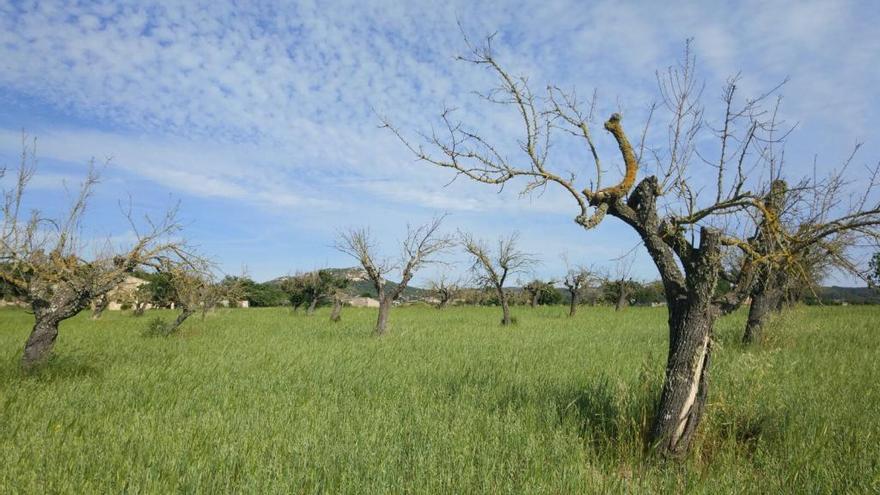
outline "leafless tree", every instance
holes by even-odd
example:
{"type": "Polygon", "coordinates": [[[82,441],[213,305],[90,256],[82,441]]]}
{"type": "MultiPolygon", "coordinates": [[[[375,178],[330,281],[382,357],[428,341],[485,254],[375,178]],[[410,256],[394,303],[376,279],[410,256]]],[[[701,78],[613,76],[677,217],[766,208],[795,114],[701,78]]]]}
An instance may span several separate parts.
{"type": "Polygon", "coordinates": [[[569,317],[575,317],[582,296],[591,283],[597,280],[596,270],[582,266],[569,266],[563,279],[563,284],[569,292],[570,301],[569,317]]]}
{"type": "Polygon", "coordinates": [[[136,240],[126,249],[114,250],[109,244],[92,256],[87,257],[88,245],[80,239],[80,228],[89,199],[98,180],[96,169],[92,166],[66,214],[57,218],[48,218],[38,211],[25,212],[23,204],[28,186],[36,171],[35,143],[23,139],[21,159],[13,186],[3,192],[2,221],[0,228],[0,279],[15,289],[18,296],[29,304],[35,319],[35,324],[27,340],[22,358],[22,367],[30,368],[44,362],[50,355],[57,337],[60,323],[84,310],[92,302],[117,287],[127,276],[139,267],[182,261],[191,257],[186,245],[178,239],[181,229],[175,219],[176,209],[171,209],[159,223],[145,219],[146,229],[141,229],[129,210],[127,215],[136,240]]]}
{"type": "Polygon", "coordinates": [[[389,312],[392,305],[401,295],[418,269],[427,264],[439,262],[435,256],[453,246],[452,238],[441,234],[439,230],[445,216],[438,216],[427,224],[417,227],[408,226],[406,238],[402,243],[402,254],[396,263],[387,258],[378,258],[377,246],[368,229],[352,229],[341,233],[336,243],[336,249],[353,257],[360,263],[377,292],[380,305],[375,334],[379,336],[385,335],[389,312]],[[393,271],[400,271],[400,282],[391,288],[386,286],[386,276],[393,271]]]}
{"type": "MultiPolygon", "coordinates": [[[[455,119],[452,109],[442,111],[436,131],[424,134],[421,144],[413,141],[387,119],[382,121],[419,160],[444,168],[475,181],[500,186],[517,179],[524,180],[524,194],[543,190],[550,183],[568,193],[577,208],[575,222],[589,230],[609,215],[622,221],[638,234],[661,276],[669,314],[669,351],[663,388],[649,437],[653,447],[663,455],[678,456],[688,451],[706,404],[713,329],[716,318],[736,301],[717,299],[715,290],[723,268],[724,252],[737,248],[750,258],[758,255],[748,241],[748,231],[765,216],[764,198],[782,169],[773,152],[791,131],[778,120],[779,98],[773,99],[778,87],[749,98],[739,98],[739,78],[731,78],[723,88],[718,124],[707,120],[701,98],[704,88],[695,75],[695,61],[689,45],[681,62],[657,74],[662,104],[649,107],[647,123],[635,145],[628,138],[621,113],[613,113],[603,125],[618,147],[623,165],[623,176],[613,185],[602,187],[605,170],[593,132],[595,99],[585,108],[575,93],[550,86],[542,97],[534,93],[524,77],[515,77],[500,65],[491,50],[491,37],[482,45],[468,44],[470,53],[460,59],[488,70],[497,77],[498,86],[481,96],[490,103],[510,108],[523,125],[517,159],[479,131],[455,119]],[[596,173],[586,186],[576,173],[553,171],[550,151],[557,136],[582,142],[596,173]],[[663,119],[667,137],[662,145],[650,146],[648,128],[663,119]],[[718,144],[713,150],[707,143],[711,138],[718,144]],[[638,181],[638,176],[647,170],[647,176],[638,181]]],[[[852,216],[844,214],[835,221],[824,222],[832,228],[842,222],[858,223],[875,209],[867,203],[852,216]]],[[[581,165],[569,169],[588,169],[581,165]]]]}
{"type": "Polygon", "coordinates": [[[173,334],[191,316],[201,311],[203,316],[224,301],[231,303],[240,299],[240,286],[236,284],[219,284],[214,278],[210,264],[202,259],[197,261],[189,260],[185,263],[163,263],[160,267],[159,272],[168,274],[170,283],[171,292],[170,297],[179,311],[177,318],[165,329],[165,334],[173,334]]]}
{"type": "Polygon", "coordinates": [[[458,294],[461,290],[463,285],[460,279],[449,279],[445,274],[441,274],[438,278],[429,282],[429,289],[431,292],[438,300],[437,309],[444,309],[458,294]]]}
{"type": "Polygon", "coordinates": [[[618,259],[615,265],[614,273],[612,283],[616,292],[615,305],[615,311],[619,311],[623,309],[629,304],[630,288],[633,282],[631,277],[632,269],[635,258],[631,255],[627,255],[618,259]]]}
{"type": "Polygon", "coordinates": [[[477,239],[469,233],[459,233],[460,241],[464,248],[473,258],[471,269],[478,285],[491,288],[495,291],[502,309],[503,316],[501,321],[501,325],[509,325],[511,321],[509,303],[509,295],[505,289],[505,284],[511,275],[525,273],[537,263],[537,259],[518,248],[519,233],[515,233],[498,239],[496,251],[492,251],[484,241],[477,239]]]}

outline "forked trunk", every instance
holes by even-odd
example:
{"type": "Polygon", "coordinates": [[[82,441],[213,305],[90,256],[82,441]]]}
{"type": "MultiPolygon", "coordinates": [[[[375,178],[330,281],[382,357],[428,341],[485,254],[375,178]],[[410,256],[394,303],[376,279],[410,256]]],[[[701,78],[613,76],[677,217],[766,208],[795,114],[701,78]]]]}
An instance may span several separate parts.
{"type": "Polygon", "coordinates": [[[36,321],[27,341],[22,358],[22,367],[25,369],[30,369],[43,363],[49,358],[58,334],[58,329],[60,320],[50,315],[35,315],[36,321]]]}
{"type": "Polygon", "coordinates": [[[134,316],[141,316],[144,314],[146,307],[146,303],[144,302],[137,302],[136,304],[135,302],[134,316]]]}
{"type": "Polygon", "coordinates": [[[341,320],[342,300],[337,296],[334,300],[334,305],[331,314],[330,321],[334,322],[338,322],[341,320]]]}
{"type": "Polygon", "coordinates": [[[307,310],[307,315],[313,315],[317,306],[319,298],[315,296],[311,301],[307,310]]]}
{"type": "Polygon", "coordinates": [[[650,434],[651,444],[663,455],[676,457],[686,454],[703,414],[708,390],[707,378],[710,361],[712,332],[715,315],[710,303],[710,293],[697,293],[690,289],[687,299],[677,301],[669,300],[669,349],[664,386],[650,434]]]}
{"type": "Polygon", "coordinates": [[[383,336],[386,332],[387,323],[389,312],[390,312],[391,302],[387,297],[382,297],[380,300],[379,312],[377,322],[375,329],[375,334],[378,336],[383,336]]]}
{"type": "Polygon", "coordinates": [[[569,317],[574,317],[577,311],[578,303],[579,305],[579,300],[577,291],[571,291],[571,297],[570,306],[569,317]]]}

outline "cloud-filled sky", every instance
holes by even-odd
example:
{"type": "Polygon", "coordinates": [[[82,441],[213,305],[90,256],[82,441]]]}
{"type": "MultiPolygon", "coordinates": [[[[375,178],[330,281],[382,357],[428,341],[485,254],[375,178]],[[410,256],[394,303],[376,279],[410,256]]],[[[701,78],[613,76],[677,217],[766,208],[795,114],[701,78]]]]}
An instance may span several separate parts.
{"type": "MultiPolygon", "coordinates": [[[[515,187],[501,191],[459,180],[448,186],[450,174],[417,162],[387,130],[380,129],[377,114],[387,115],[405,129],[423,129],[445,105],[455,106],[499,135],[516,135],[516,116],[485,112],[470,91],[487,89],[492,82],[484,70],[453,60],[466,49],[457,22],[474,37],[494,32],[497,57],[515,73],[527,75],[538,89],[551,82],[587,94],[596,89],[602,111],[620,111],[636,124],[649,103],[657,99],[655,72],[676,62],[690,37],[709,101],[716,103],[726,77],[741,72],[743,91],[757,94],[789,76],[783,90],[785,119],[799,125],[785,148],[789,174],[811,173],[814,155],[822,167],[841,163],[856,142],[866,142],[856,161],[867,164],[880,160],[880,142],[872,125],[880,114],[880,34],[880,3],[836,1],[649,2],[594,1],[484,2],[361,1],[295,2],[50,2],[0,2],[0,164],[15,165],[23,131],[39,139],[40,177],[31,191],[31,204],[50,210],[64,204],[64,184],[76,184],[91,160],[110,159],[88,216],[92,234],[124,236],[127,226],[117,204],[131,197],[136,211],[157,214],[179,201],[188,237],[227,272],[238,273],[244,265],[256,280],[323,266],[350,266],[354,262],[331,248],[338,229],[369,225],[391,255],[408,222],[417,224],[448,211],[447,228],[473,231],[487,239],[519,229],[524,247],[544,260],[535,275],[554,277],[563,272],[562,252],[573,262],[608,266],[638,243],[634,234],[613,218],[589,233],[573,223],[576,205],[559,191],[549,188],[542,196],[520,197],[515,187]]],[[[657,277],[648,257],[639,250],[634,273],[645,280],[657,277]]],[[[567,156],[560,170],[584,166],[567,156]]],[[[432,275],[429,269],[415,283],[432,275]]]]}

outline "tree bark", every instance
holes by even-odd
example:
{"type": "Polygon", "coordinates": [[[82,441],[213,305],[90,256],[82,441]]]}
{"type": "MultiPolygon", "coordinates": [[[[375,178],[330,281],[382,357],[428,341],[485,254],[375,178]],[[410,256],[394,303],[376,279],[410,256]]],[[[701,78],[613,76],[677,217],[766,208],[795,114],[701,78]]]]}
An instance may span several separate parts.
{"type": "Polygon", "coordinates": [[[537,307],[539,300],[540,296],[540,292],[536,292],[532,295],[531,302],[531,307],[533,308],[537,307]]]}
{"type": "Polygon", "coordinates": [[[338,297],[334,297],[334,305],[330,317],[330,321],[334,322],[338,322],[341,320],[342,300],[338,297]]]}
{"type": "Polygon", "coordinates": [[[174,333],[184,322],[187,319],[196,312],[194,310],[183,306],[181,312],[172,324],[169,330],[169,333],[174,333]]]}
{"type": "Polygon", "coordinates": [[[377,321],[375,329],[375,335],[380,336],[385,335],[386,331],[388,317],[392,301],[386,297],[382,297],[380,300],[379,312],[377,321]]]}
{"type": "Polygon", "coordinates": [[[574,317],[577,311],[578,304],[579,302],[578,291],[572,289],[570,292],[571,297],[570,306],[569,317],[574,317]]]}
{"type": "Polygon", "coordinates": [[[693,251],[686,263],[686,277],[683,292],[669,292],[666,297],[669,308],[669,347],[665,379],[659,403],[650,434],[650,442],[661,455],[672,457],[680,457],[688,451],[704,412],[708,391],[708,373],[710,362],[713,327],[719,311],[713,304],[714,291],[718,281],[721,264],[719,236],[704,228],[701,233],[701,247],[693,251]]]}
{"type": "Polygon", "coordinates": [[[313,315],[315,311],[316,307],[318,303],[319,297],[314,297],[311,301],[307,310],[307,315],[313,315]]]}
{"type": "Polygon", "coordinates": [[[510,310],[507,295],[503,290],[499,290],[499,297],[502,308],[503,316],[501,323],[503,325],[508,325],[511,323],[510,310]]]}
{"type": "Polygon", "coordinates": [[[626,291],[624,287],[624,282],[620,282],[618,294],[618,298],[615,305],[615,311],[619,311],[626,307],[627,301],[626,297],[627,297],[626,291]]]}
{"type": "Polygon", "coordinates": [[[100,298],[96,304],[91,317],[92,320],[98,320],[109,305],[110,302],[108,297],[105,295],[100,298]]]}
{"type": "Polygon", "coordinates": [[[58,329],[60,320],[50,315],[35,315],[36,321],[27,341],[22,358],[22,367],[25,369],[30,369],[43,363],[49,358],[58,334],[58,329]]]}

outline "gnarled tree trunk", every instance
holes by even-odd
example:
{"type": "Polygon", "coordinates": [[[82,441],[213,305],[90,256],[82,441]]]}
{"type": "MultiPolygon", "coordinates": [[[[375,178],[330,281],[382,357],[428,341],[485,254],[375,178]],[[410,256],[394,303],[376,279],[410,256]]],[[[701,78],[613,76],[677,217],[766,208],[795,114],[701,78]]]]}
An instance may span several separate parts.
{"type": "Polygon", "coordinates": [[[338,297],[334,297],[334,305],[330,317],[330,321],[334,322],[338,322],[341,320],[342,300],[338,297]]]}
{"type": "Polygon", "coordinates": [[[650,433],[650,441],[657,451],[666,456],[677,457],[687,453],[703,415],[708,392],[708,378],[714,322],[719,312],[713,301],[714,291],[718,281],[721,264],[719,236],[703,228],[700,248],[694,250],[686,266],[687,275],[682,293],[671,292],[667,294],[669,334],[669,347],[664,385],[650,433]]]}
{"type": "Polygon", "coordinates": [[[571,299],[570,302],[570,306],[569,317],[574,317],[577,311],[578,306],[579,302],[579,296],[578,291],[574,290],[570,290],[571,299]]]}
{"type": "Polygon", "coordinates": [[[617,300],[615,304],[615,311],[619,311],[625,308],[627,304],[627,293],[626,289],[624,285],[625,281],[620,281],[618,288],[618,296],[617,300]]]}
{"type": "Polygon", "coordinates": [[[319,297],[314,297],[311,301],[307,310],[307,315],[313,315],[314,313],[319,300],[319,297]]]}
{"type": "Polygon", "coordinates": [[[25,345],[24,353],[22,357],[22,367],[26,369],[30,369],[43,363],[49,358],[58,334],[58,329],[60,320],[50,315],[38,315],[34,326],[25,345]]]}

